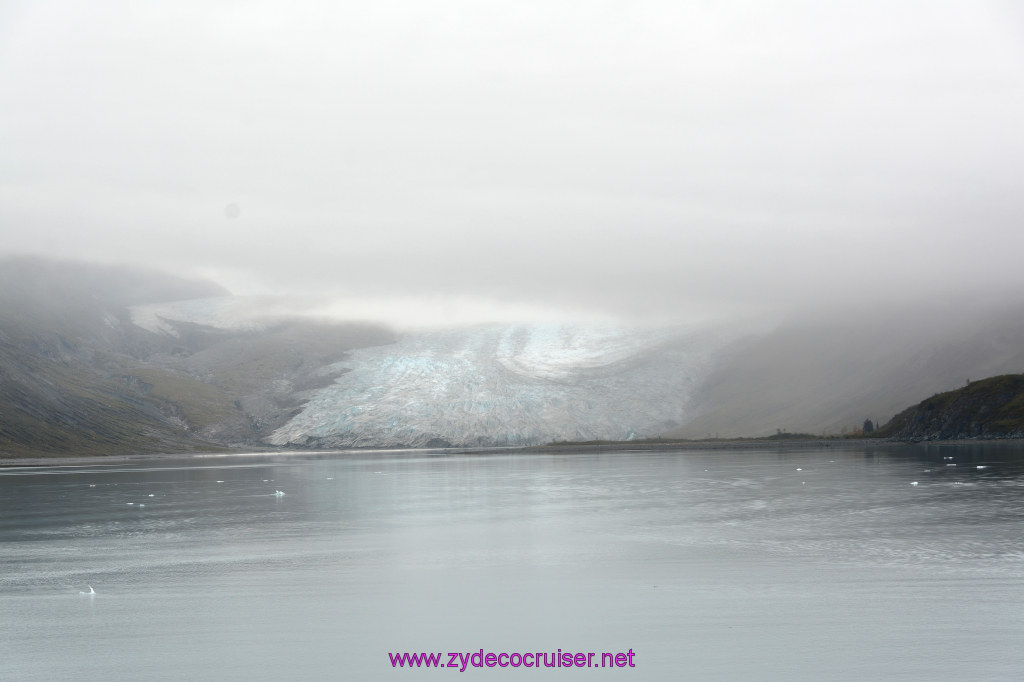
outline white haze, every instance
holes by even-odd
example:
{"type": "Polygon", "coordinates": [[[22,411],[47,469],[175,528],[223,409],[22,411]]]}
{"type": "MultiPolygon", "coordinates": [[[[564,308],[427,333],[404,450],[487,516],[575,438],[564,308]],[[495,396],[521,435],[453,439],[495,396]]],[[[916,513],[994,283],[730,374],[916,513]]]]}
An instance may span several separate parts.
{"type": "Polygon", "coordinates": [[[151,265],[183,274],[210,276],[239,294],[327,295],[337,310],[396,318],[438,314],[459,321],[577,316],[688,317],[711,310],[874,301],[957,293],[988,298],[1017,293],[1024,284],[1021,185],[1024,169],[1024,13],[1015,2],[529,2],[186,2],[4,2],[0,13],[0,251],[151,265]]]}
{"type": "MultiPolygon", "coordinates": [[[[138,305],[131,308],[133,323],[148,330],[174,333],[173,321],[185,321],[223,329],[243,330],[264,328],[287,319],[304,318],[316,321],[341,321],[386,322],[402,331],[415,331],[493,323],[506,324],[556,324],[566,322],[601,326],[621,322],[621,316],[524,304],[508,304],[465,296],[389,297],[385,298],[367,297],[336,298],[307,296],[236,296],[206,298],[138,305]]],[[[694,309],[689,320],[694,323],[712,323],[723,319],[722,315],[701,314],[694,309]]],[[[672,320],[666,317],[652,322],[670,325],[672,320]]]]}

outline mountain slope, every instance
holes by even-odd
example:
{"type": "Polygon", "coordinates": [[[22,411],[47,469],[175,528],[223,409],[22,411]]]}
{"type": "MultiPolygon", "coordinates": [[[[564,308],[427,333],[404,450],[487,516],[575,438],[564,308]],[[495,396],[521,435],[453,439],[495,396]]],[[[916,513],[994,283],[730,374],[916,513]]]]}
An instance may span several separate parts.
{"type": "Polygon", "coordinates": [[[696,414],[688,424],[665,435],[695,439],[716,432],[724,436],[764,436],[781,429],[792,432],[832,433],[861,424],[866,417],[880,422],[926,395],[961,386],[968,379],[1024,370],[1024,310],[1016,305],[982,306],[976,303],[952,301],[877,310],[852,311],[844,315],[811,315],[786,322],[770,333],[746,338],[727,350],[695,395],[696,414]]]}
{"type": "MultiPolygon", "coordinates": [[[[149,298],[166,299],[183,296],[224,294],[219,286],[139,270],[57,262],[33,258],[16,258],[0,261],[0,454],[15,455],[58,453],[100,454],[209,448],[212,444],[200,442],[182,424],[180,407],[148,391],[154,384],[141,381],[135,372],[141,365],[128,352],[143,341],[130,324],[125,305],[149,298]]],[[[204,413],[219,399],[193,384],[195,413],[204,413]]],[[[155,372],[150,378],[158,383],[164,378],[155,372]]]]}
{"type": "Polygon", "coordinates": [[[323,368],[343,358],[353,345],[390,342],[390,332],[364,325],[327,325],[299,319],[280,319],[259,329],[229,330],[169,321],[170,333],[148,331],[134,324],[128,306],[195,298],[226,297],[222,287],[138,269],[59,262],[30,258],[0,260],[0,456],[203,451],[224,446],[253,446],[298,410],[306,398],[303,392],[331,381],[323,368]]]}
{"type": "Polygon", "coordinates": [[[877,431],[878,436],[907,440],[937,440],[948,439],[1024,437],[1024,374],[998,376],[972,382],[963,388],[935,395],[903,411],[877,431]]]}
{"type": "Polygon", "coordinates": [[[379,326],[318,321],[288,311],[294,302],[229,296],[219,286],[133,269],[27,259],[0,260],[0,455],[176,452],[217,447],[296,447],[311,448],[467,445],[522,445],[561,440],[620,440],[661,434],[684,437],[769,435],[779,430],[832,434],[870,418],[878,422],[924,396],[962,385],[967,378],[1017,372],[1024,368],[1024,307],[962,301],[794,319],[772,330],[750,326],[633,327],[613,325],[534,324],[494,325],[397,335],[379,326]]]}

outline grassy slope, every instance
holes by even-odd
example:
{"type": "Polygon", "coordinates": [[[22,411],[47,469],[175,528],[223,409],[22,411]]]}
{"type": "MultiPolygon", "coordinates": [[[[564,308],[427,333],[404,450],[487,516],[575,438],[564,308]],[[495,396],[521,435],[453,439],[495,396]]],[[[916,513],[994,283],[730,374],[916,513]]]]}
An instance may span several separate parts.
{"type": "MultiPolygon", "coordinates": [[[[47,454],[116,454],[217,449],[216,445],[198,440],[173,419],[176,408],[158,392],[153,396],[130,384],[125,377],[110,376],[68,363],[20,354],[17,360],[0,359],[3,370],[0,374],[0,456],[35,456],[47,454]]],[[[166,382],[154,371],[148,378],[158,387],[166,382]]],[[[183,390],[174,377],[168,382],[183,390]]]]}

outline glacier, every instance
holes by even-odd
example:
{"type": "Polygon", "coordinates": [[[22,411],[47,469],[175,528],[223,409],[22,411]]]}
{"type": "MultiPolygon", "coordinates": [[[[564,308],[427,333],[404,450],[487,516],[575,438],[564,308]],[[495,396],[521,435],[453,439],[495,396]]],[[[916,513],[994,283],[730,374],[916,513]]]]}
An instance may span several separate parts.
{"type": "MultiPolygon", "coordinates": [[[[757,321],[696,319],[688,324],[637,324],[595,321],[569,323],[509,321],[411,329],[392,336],[396,342],[348,350],[343,360],[318,368],[315,373],[333,383],[314,388],[291,384],[287,376],[274,377],[264,402],[282,407],[252,415],[255,423],[268,425],[255,442],[294,448],[523,446],[557,441],[624,440],[655,436],[689,424],[700,409],[698,390],[730,343],[757,330],[757,321]]],[[[325,308],[315,299],[226,296],[132,307],[133,324],[155,333],[177,336],[177,321],[228,331],[255,334],[288,317],[315,319],[325,308]]],[[[197,361],[191,371],[206,382],[218,383],[217,371],[197,361]]],[[[252,407],[253,399],[242,399],[243,406],[252,407]]]]}
{"type": "Polygon", "coordinates": [[[331,370],[341,373],[335,383],[313,394],[300,412],[268,437],[270,445],[317,448],[380,447],[517,446],[559,441],[624,440],[653,436],[687,422],[697,386],[710,370],[717,353],[734,337],[728,331],[703,326],[633,327],[604,324],[490,324],[473,327],[405,333],[395,344],[358,349],[331,370]]]}

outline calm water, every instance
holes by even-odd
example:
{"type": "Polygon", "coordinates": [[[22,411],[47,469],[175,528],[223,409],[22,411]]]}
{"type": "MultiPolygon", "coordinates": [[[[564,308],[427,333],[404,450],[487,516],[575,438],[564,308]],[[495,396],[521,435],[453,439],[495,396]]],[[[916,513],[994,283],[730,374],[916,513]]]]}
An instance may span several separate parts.
{"type": "Polygon", "coordinates": [[[1018,446],[852,450],[524,455],[339,454],[328,457],[242,457],[152,461],[130,465],[0,470],[0,680],[534,679],[697,680],[1003,680],[1024,678],[1024,454],[1018,446]],[[635,652],[635,669],[494,668],[393,670],[387,652],[556,652],[635,652]]]}

